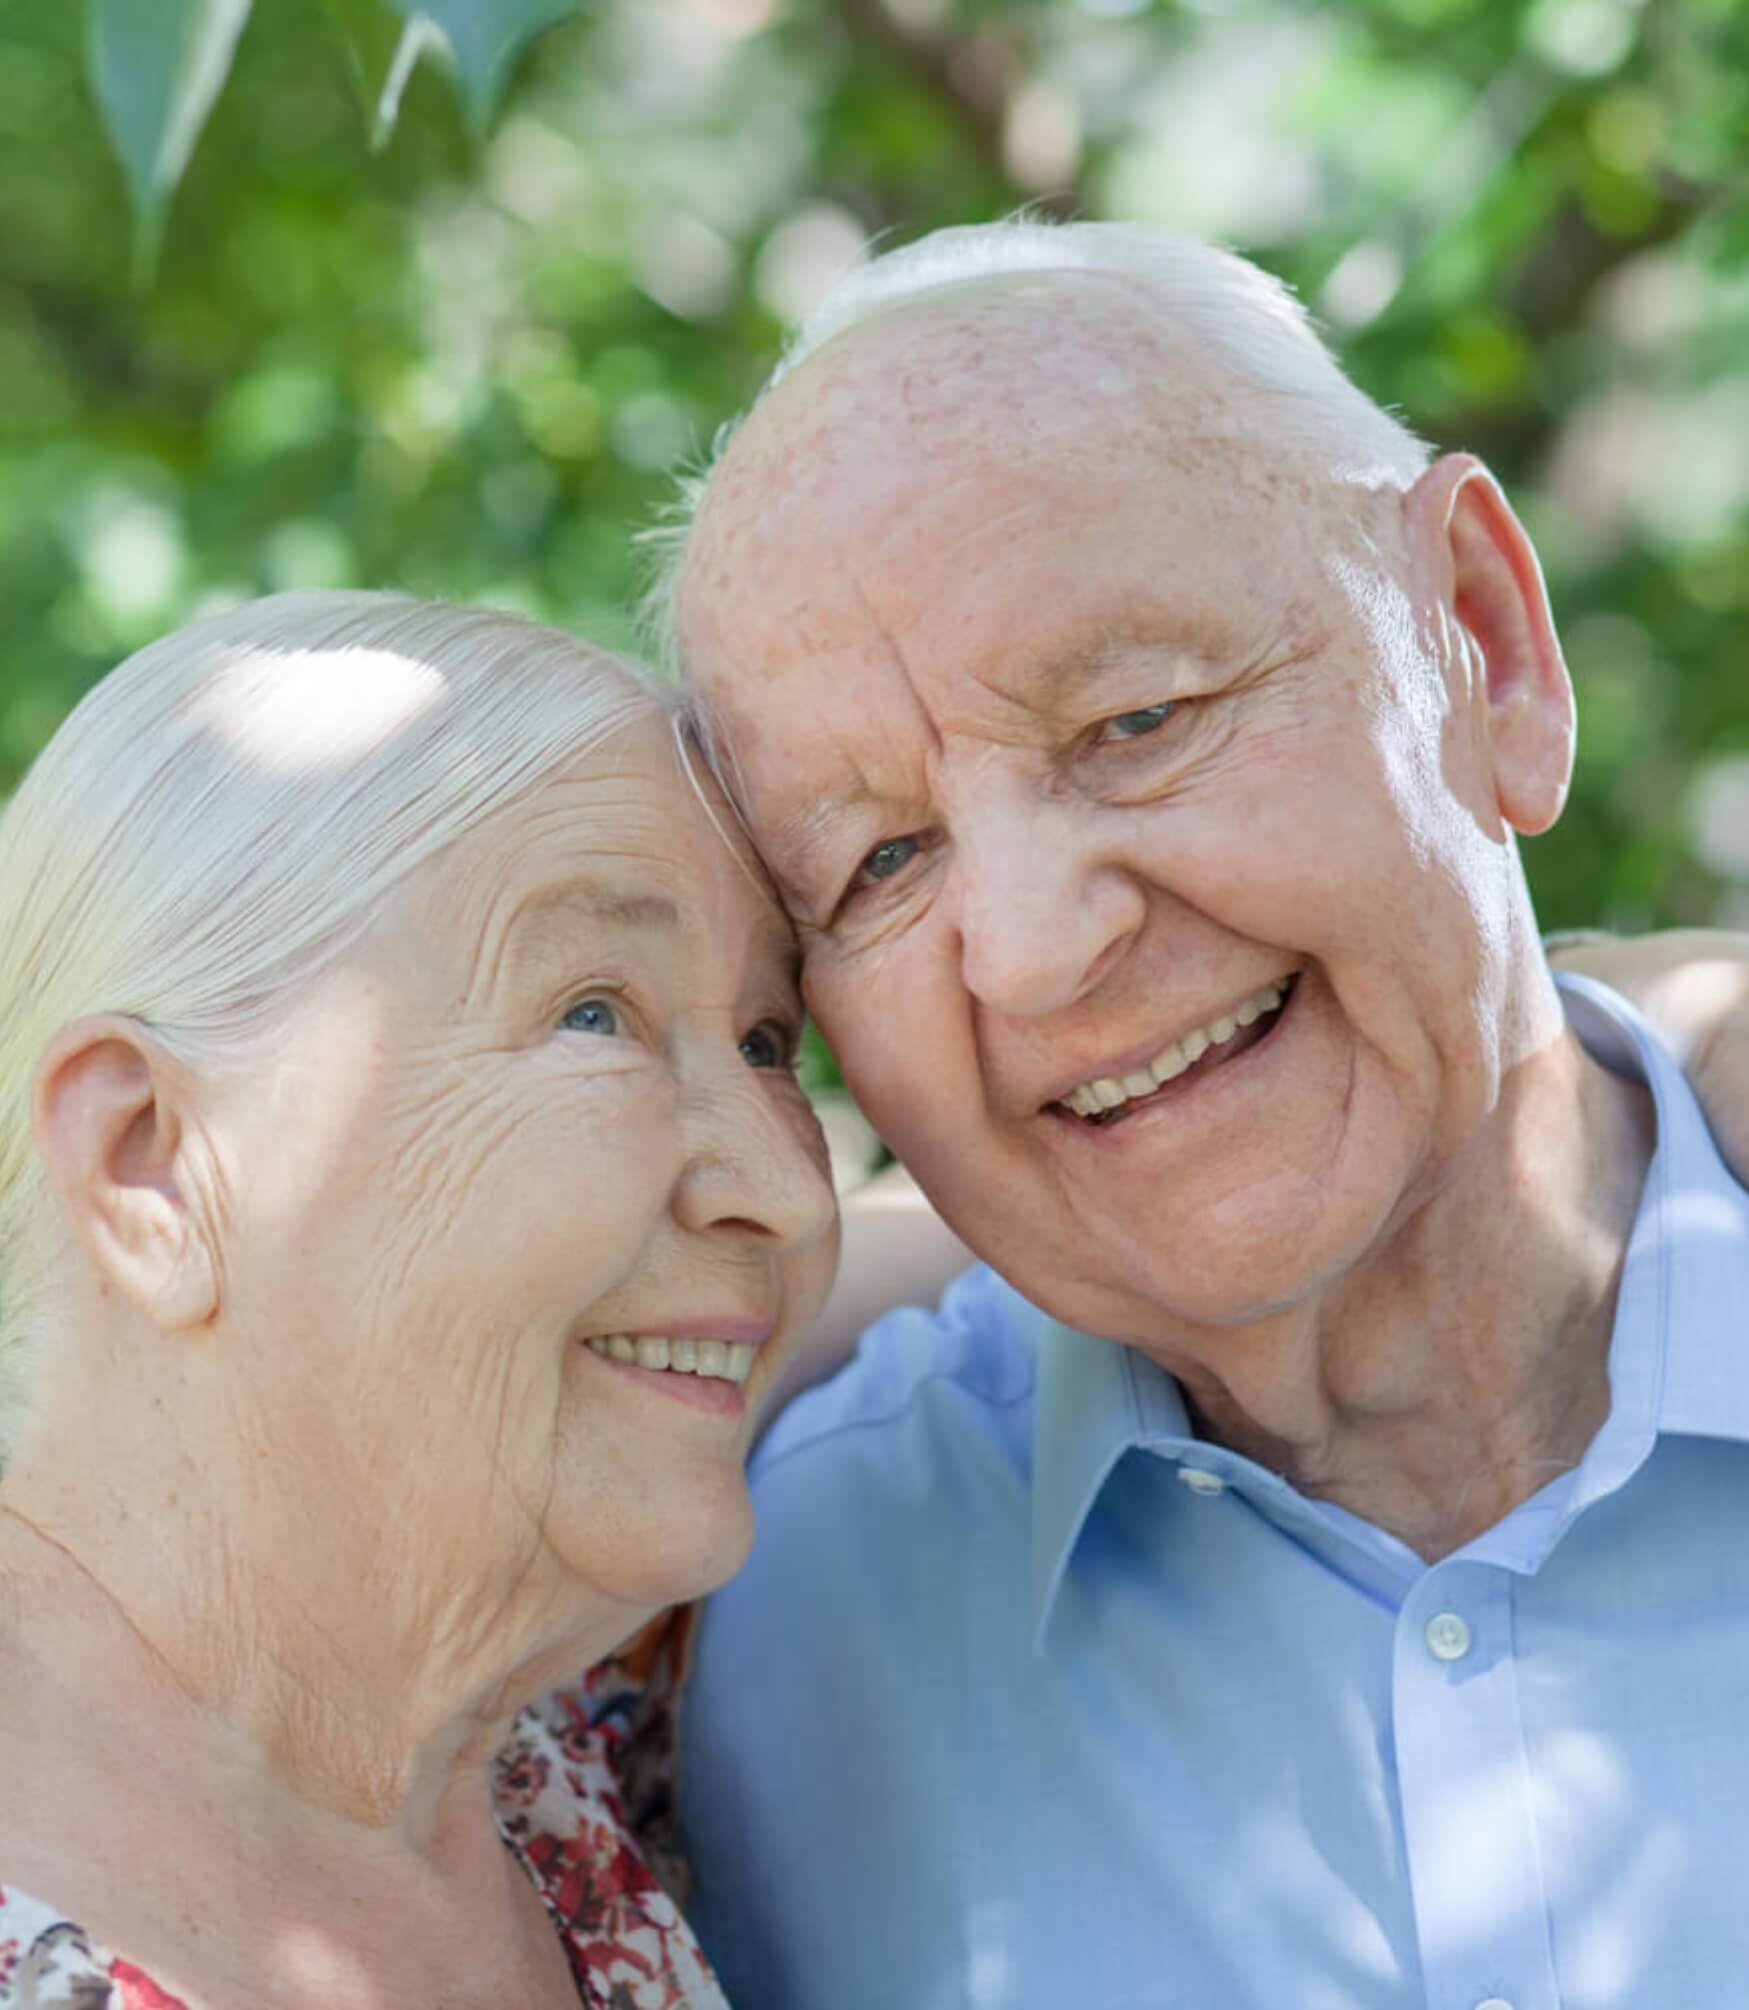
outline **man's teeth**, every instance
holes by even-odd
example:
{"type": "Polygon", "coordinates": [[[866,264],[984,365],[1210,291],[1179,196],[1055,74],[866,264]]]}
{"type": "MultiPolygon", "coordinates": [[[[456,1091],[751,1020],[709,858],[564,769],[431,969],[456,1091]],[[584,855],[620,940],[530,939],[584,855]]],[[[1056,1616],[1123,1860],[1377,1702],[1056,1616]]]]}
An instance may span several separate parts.
{"type": "Polygon", "coordinates": [[[752,1344],[727,1342],[713,1338],[632,1336],[615,1334],[590,1337],[586,1343],[590,1350],[606,1358],[648,1369],[685,1373],[745,1383],[751,1370],[755,1349],[752,1344]]]}
{"type": "Polygon", "coordinates": [[[1180,1038],[1145,1067],[1121,1077],[1102,1077],[1079,1085],[1062,1099],[1077,1115],[1090,1118],[1115,1109],[1131,1099],[1147,1095],[1187,1069],[1211,1048],[1232,1038],[1236,1031],[1279,1007],[1286,994],[1290,979],[1274,981],[1226,1014],[1180,1038]]]}

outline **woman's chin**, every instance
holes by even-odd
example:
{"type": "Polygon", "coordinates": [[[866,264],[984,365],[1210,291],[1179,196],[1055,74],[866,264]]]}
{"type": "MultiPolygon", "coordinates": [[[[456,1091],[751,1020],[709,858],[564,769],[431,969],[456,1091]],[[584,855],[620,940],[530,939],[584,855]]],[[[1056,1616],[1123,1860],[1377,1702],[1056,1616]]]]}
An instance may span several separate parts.
{"type": "Polygon", "coordinates": [[[665,1499],[648,1496],[608,1529],[597,1514],[572,1527],[555,1545],[580,1578],[614,1602],[641,1609],[669,1607],[702,1597],[732,1578],[749,1557],[754,1531],[751,1503],[739,1472],[727,1485],[678,1488],[665,1499]]]}

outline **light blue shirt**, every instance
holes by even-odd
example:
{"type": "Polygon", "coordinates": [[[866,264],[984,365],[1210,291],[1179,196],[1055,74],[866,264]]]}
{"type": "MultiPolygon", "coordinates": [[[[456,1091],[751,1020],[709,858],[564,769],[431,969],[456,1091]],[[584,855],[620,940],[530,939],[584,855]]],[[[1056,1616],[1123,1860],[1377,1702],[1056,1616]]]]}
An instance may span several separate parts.
{"type": "Polygon", "coordinates": [[[854,1365],[778,1420],[754,1462],[759,1536],[748,1570],[708,1606],[685,1720],[684,1811],[698,1879],[693,1915],[736,2005],[761,2010],[1743,2010],[1749,1988],[1749,1203],[1723,1167],[1685,1082],[1627,1006],[1582,981],[1566,987],[1573,1023],[1595,1052],[1651,1083],[1658,1137],[1625,1266],[1610,1357],[1612,1411],[1582,1461],[1461,1551],[1430,1567],[1393,1538],[1190,1433],[1177,1385],[1141,1354],[1056,1327],[983,1268],[960,1279],[937,1312],[901,1311],[871,1330],[854,1365]]]}

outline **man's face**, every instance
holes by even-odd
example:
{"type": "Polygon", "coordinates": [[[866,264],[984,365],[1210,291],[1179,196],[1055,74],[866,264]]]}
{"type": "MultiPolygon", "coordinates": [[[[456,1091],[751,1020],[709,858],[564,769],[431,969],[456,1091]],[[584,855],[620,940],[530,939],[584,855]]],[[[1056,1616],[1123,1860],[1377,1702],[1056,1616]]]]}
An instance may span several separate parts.
{"type": "Polygon", "coordinates": [[[1502,1013],[1523,905],[1472,658],[1406,528],[1403,498],[1339,487],[1307,449],[1283,453],[1226,377],[1166,344],[1117,287],[1056,282],[962,291],[870,324],[803,365],[746,426],[712,485],[680,592],[681,649],[746,812],[804,939],[806,995],[861,1105],[958,1232],[1032,1298],[1074,1324],[1144,1343],[1168,1325],[1228,1326],[1300,1300],[1347,1269],[1437,1186],[1498,1096],[1502,1013]]]}

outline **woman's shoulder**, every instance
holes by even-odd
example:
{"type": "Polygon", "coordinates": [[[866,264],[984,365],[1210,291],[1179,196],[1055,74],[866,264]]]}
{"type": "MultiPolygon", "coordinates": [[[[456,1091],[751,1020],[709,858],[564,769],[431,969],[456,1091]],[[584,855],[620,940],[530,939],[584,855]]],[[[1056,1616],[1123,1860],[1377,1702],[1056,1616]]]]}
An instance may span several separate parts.
{"type": "MultiPolygon", "coordinates": [[[[676,1845],[675,1774],[677,1707],[689,1655],[693,1613],[688,1609],[664,1616],[574,1685],[523,1711],[495,1766],[494,1793],[498,1828],[531,1877],[560,1933],[584,2004],[623,2010],[729,2010],[684,1915],[684,1868],[676,1845]]],[[[0,2010],[187,2010],[186,2005],[54,1907],[0,1880],[0,2010]]]]}
{"type": "Polygon", "coordinates": [[[718,1985],[681,1909],[686,1895],[685,1869],[677,1847],[675,1776],[677,1705],[690,1647],[693,1613],[689,1608],[665,1615],[574,1686],[554,1693],[523,1711],[497,1762],[494,1786],[498,1827],[533,1879],[564,1940],[585,2002],[639,2010],[728,2010],[718,1985]]]}
{"type": "Polygon", "coordinates": [[[45,1904],[8,1883],[0,1882],[0,2010],[186,2010],[181,2000],[156,1985],[144,1971],[92,1940],[85,1930],[52,1905],[45,1904]]]}

